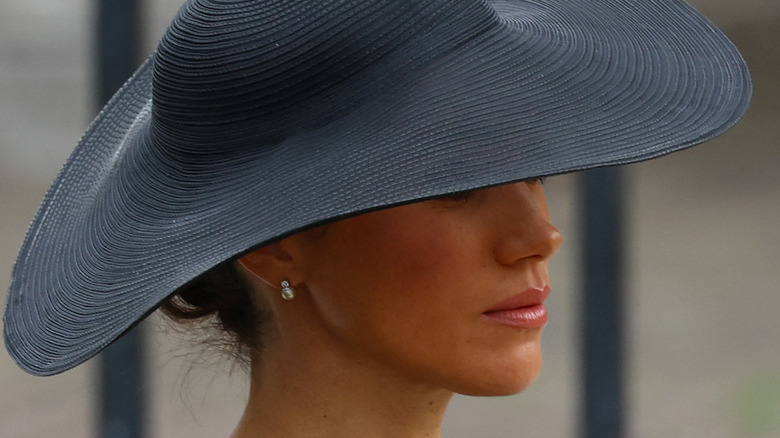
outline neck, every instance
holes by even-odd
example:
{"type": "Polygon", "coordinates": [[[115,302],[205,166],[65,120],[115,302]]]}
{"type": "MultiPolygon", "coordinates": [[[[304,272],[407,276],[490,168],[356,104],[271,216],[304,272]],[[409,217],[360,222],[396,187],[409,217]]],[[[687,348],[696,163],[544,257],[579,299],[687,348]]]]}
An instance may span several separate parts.
{"type": "Polygon", "coordinates": [[[389,437],[408,438],[437,438],[441,436],[441,425],[446,407],[452,395],[450,391],[415,383],[392,371],[362,358],[346,357],[333,346],[320,343],[287,343],[278,338],[265,347],[261,360],[253,358],[250,395],[245,412],[232,438],[269,437],[338,437],[385,438],[389,437]]]}

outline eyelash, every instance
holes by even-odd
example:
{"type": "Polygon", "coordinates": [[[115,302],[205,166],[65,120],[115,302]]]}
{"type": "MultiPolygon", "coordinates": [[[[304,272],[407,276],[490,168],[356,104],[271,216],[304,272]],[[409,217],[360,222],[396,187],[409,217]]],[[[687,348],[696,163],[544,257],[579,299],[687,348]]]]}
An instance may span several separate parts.
{"type": "MultiPolygon", "coordinates": [[[[464,202],[468,200],[478,189],[473,190],[464,191],[441,196],[437,199],[452,201],[464,202]]],[[[536,177],[520,181],[526,183],[543,185],[546,181],[546,177],[536,177]]]]}
{"type": "Polygon", "coordinates": [[[548,177],[534,177],[536,178],[531,178],[521,181],[523,182],[543,185],[548,177]]]}
{"type": "Polygon", "coordinates": [[[467,191],[454,193],[442,196],[438,198],[443,200],[452,201],[463,202],[468,200],[474,192],[474,190],[470,190],[472,191],[467,191]]]}

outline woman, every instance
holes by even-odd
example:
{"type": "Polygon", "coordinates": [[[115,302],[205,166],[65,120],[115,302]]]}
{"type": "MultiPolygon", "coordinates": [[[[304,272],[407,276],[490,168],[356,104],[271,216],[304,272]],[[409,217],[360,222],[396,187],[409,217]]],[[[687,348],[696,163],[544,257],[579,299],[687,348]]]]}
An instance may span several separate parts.
{"type": "Polygon", "coordinates": [[[252,385],[247,411],[235,436],[373,436],[380,424],[389,436],[436,436],[452,392],[475,395],[504,395],[519,392],[535,378],[541,362],[540,333],[548,317],[543,302],[550,290],[546,264],[560,244],[560,233],[550,224],[540,183],[526,181],[364,214],[303,232],[261,248],[240,258],[240,270],[250,273],[255,306],[268,312],[267,322],[262,325],[262,351],[252,344],[252,385]],[[295,298],[285,302],[277,285],[285,281],[295,285],[295,298]]]}
{"type": "Polygon", "coordinates": [[[191,1],[186,3],[154,53],[104,109],[79,144],[41,206],[14,267],[5,320],[6,346],[23,369],[35,374],[56,374],[86,361],[159,306],[179,320],[213,315],[247,352],[251,367],[250,399],[234,436],[438,436],[443,413],[452,394],[501,395],[522,391],[539,372],[539,335],[548,317],[543,302],[550,290],[546,263],[559,246],[562,237],[549,221],[540,177],[652,158],[712,139],[736,123],[749,102],[750,82],[743,60],[724,36],[699,14],[680,1],[412,1],[191,1]]]}

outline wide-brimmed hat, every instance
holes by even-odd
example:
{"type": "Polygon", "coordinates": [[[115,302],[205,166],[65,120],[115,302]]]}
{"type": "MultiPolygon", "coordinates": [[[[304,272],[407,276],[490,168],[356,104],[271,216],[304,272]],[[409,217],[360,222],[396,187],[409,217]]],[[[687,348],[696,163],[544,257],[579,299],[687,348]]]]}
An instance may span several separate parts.
{"type": "Polygon", "coordinates": [[[143,318],[180,287],[215,266],[269,242],[316,225],[365,212],[455,192],[596,167],[645,160],[709,140],[731,127],[747,109],[751,88],[746,66],[735,48],[710,22],[680,0],[395,0],[302,0],[232,1],[194,0],[185,4],[155,51],[102,111],[74,151],[45,198],[23,244],[12,277],[5,318],[5,338],[8,351],[23,369],[35,374],[56,374],[90,358],[143,318]]]}

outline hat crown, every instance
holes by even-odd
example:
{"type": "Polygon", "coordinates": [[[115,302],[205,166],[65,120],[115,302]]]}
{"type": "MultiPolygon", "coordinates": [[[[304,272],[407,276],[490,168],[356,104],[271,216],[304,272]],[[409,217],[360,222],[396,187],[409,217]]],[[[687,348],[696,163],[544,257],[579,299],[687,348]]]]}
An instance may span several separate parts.
{"type": "Polygon", "coordinates": [[[221,145],[231,145],[231,139],[243,143],[274,143],[292,134],[317,128],[353,110],[389,85],[411,77],[415,68],[492,21],[495,11],[482,1],[422,0],[345,0],[323,1],[304,0],[230,1],[195,0],[185,4],[159,44],[154,74],[153,101],[154,125],[160,137],[214,145],[215,135],[221,145]]]}

